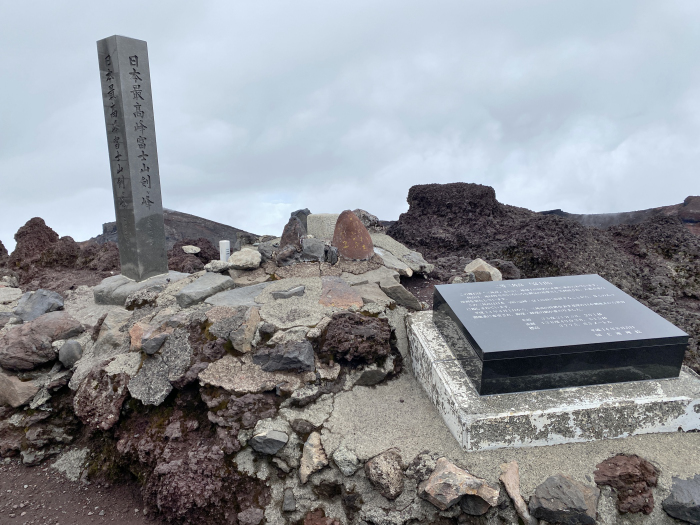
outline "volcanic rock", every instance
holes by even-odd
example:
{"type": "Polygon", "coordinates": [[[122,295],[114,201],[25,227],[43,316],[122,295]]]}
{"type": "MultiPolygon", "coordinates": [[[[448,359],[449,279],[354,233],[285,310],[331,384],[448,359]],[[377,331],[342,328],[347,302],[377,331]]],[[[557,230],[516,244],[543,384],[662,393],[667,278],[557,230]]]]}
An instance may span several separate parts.
{"type": "Polygon", "coordinates": [[[346,476],[351,476],[359,469],[361,465],[359,460],[355,454],[344,446],[342,446],[335,450],[332,456],[334,462],[340,471],[346,476]]]}
{"type": "Polygon", "coordinates": [[[491,505],[479,496],[466,494],[461,498],[459,505],[461,510],[466,514],[473,516],[480,516],[486,513],[491,507],[491,505]]]}
{"type": "Polygon", "coordinates": [[[365,465],[365,473],[370,481],[383,497],[391,500],[395,499],[404,491],[404,483],[403,464],[401,456],[397,449],[393,448],[387,450],[372,458],[365,465]]]}
{"type": "Polygon", "coordinates": [[[20,227],[14,237],[16,244],[15,249],[9,257],[8,266],[13,267],[25,266],[38,262],[44,250],[58,242],[59,237],[57,233],[45,224],[42,218],[36,217],[29,220],[24,226],[20,227]]]}
{"type": "Polygon", "coordinates": [[[458,502],[463,495],[468,494],[478,496],[490,505],[495,506],[498,500],[499,490],[490,486],[485,480],[476,477],[455,465],[442,456],[437,461],[435,469],[428,479],[420,486],[421,495],[441,510],[445,510],[458,502]]]}
{"type": "Polygon", "coordinates": [[[93,368],[76,392],[73,401],[73,410],[83,423],[94,429],[109,430],[119,421],[122,405],[128,395],[127,386],[128,376],[123,373],[110,376],[104,367],[109,363],[106,361],[93,368]]]}
{"type": "Polygon", "coordinates": [[[253,362],[261,366],[262,370],[269,372],[294,370],[305,371],[313,371],[315,367],[314,360],[314,353],[313,348],[310,342],[306,341],[292,341],[275,346],[271,348],[261,348],[253,357],[253,362]]]}
{"type": "Polygon", "coordinates": [[[695,475],[693,478],[685,480],[673,476],[673,483],[670,495],[662,502],[663,509],[672,517],[685,521],[694,525],[700,525],[700,475],[695,475]]]}
{"type": "Polygon", "coordinates": [[[69,340],[62,345],[59,351],[59,360],[64,367],[70,370],[82,356],[82,346],[77,340],[69,340]]]}
{"type": "Polygon", "coordinates": [[[548,478],[535,489],[534,495],[530,498],[529,507],[530,514],[535,518],[552,523],[560,523],[564,525],[596,525],[597,508],[600,491],[597,487],[588,487],[562,474],[557,474],[548,478]]]}
{"type": "Polygon", "coordinates": [[[30,402],[39,390],[39,386],[33,381],[22,381],[15,376],[6,374],[0,370],[0,406],[9,405],[15,408],[22,406],[30,402]]]}
{"type": "Polygon", "coordinates": [[[300,252],[302,249],[302,240],[306,235],[306,229],[299,218],[292,216],[284,228],[279,244],[280,248],[283,249],[289,246],[293,246],[296,252],[300,252]]]}
{"type": "Polygon", "coordinates": [[[253,436],[249,442],[252,448],[258,452],[270,455],[274,455],[278,452],[286,445],[289,440],[289,426],[278,421],[274,421],[270,419],[262,419],[257,422],[253,431],[253,436]]]}
{"type": "Polygon", "coordinates": [[[186,245],[181,247],[184,253],[189,254],[195,255],[201,252],[201,248],[198,247],[193,245],[186,245]]]}
{"type": "Polygon", "coordinates": [[[63,297],[58,293],[42,289],[32,292],[28,292],[23,295],[14,309],[13,313],[25,322],[31,321],[46,313],[63,309],[64,303],[63,297]]]}
{"type": "Polygon", "coordinates": [[[207,272],[196,280],[187,285],[175,294],[177,302],[182,308],[187,308],[201,302],[211,296],[233,287],[233,280],[228,276],[207,272]]]}
{"type": "Polygon", "coordinates": [[[648,515],[653,511],[654,503],[652,488],[657,485],[658,474],[654,466],[648,461],[636,455],[618,454],[598,464],[594,473],[596,485],[609,485],[617,491],[617,509],[623,513],[636,513],[641,512],[648,515]]]}
{"type": "Polygon", "coordinates": [[[483,260],[478,258],[465,266],[464,273],[474,273],[477,282],[492,281],[502,281],[502,275],[500,271],[483,260]]]}
{"type": "Polygon", "coordinates": [[[30,370],[39,365],[55,360],[56,355],[52,345],[53,341],[61,339],[69,339],[82,333],[84,329],[80,323],[66,312],[59,311],[47,313],[36,319],[13,328],[0,337],[0,366],[8,370],[30,370]]]}
{"type": "Polygon", "coordinates": [[[137,374],[128,381],[128,390],[132,397],[139,400],[145,405],[153,405],[157,406],[161,404],[172,390],[172,386],[169,380],[169,368],[160,355],[154,355],[146,358],[143,363],[137,374]]]}
{"type": "Polygon", "coordinates": [[[306,514],[302,525],[340,525],[340,521],[336,519],[325,517],[325,512],[319,508],[306,514]]]}
{"type": "Polygon", "coordinates": [[[333,315],[328,325],[325,337],[321,347],[320,353],[328,356],[332,356],[336,362],[372,364],[379,358],[387,356],[391,353],[390,340],[391,331],[388,320],[363,316],[358,314],[347,312],[338,312],[333,315]]]}
{"type": "Polygon", "coordinates": [[[285,291],[273,291],[271,294],[274,300],[284,299],[288,299],[292,297],[299,297],[304,296],[305,286],[297,286],[285,291]]]}
{"type": "Polygon", "coordinates": [[[293,512],[297,509],[296,500],[292,488],[287,488],[284,490],[282,510],[284,512],[293,512]]]}
{"type": "Polygon", "coordinates": [[[326,260],[326,245],[324,241],[313,238],[304,238],[302,241],[302,251],[299,257],[300,261],[305,262],[322,262],[326,260]]]}
{"type": "Polygon", "coordinates": [[[307,217],[311,214],[310,209],[306,208],[304,209],[297,210],[291,213],[290,217],[295,217],[299,219],[302,225],[304,230],[305,235],[307,231],[307,217]]]}
{"type": "Polygon", "coordinates": [[[308,480],[311,474],[320,470],[328,465],[328,460],[321,442],[321,435],[317,432],[312,432],[304,443],[299,473],[301,483],[305,484],[308,480]]]}
{"type": "Polygon", "coordinates": [[[339,216],[335,226],[333,237],[332,246],[337,247],[340,255],[348,259],[359,260],[368,260],[374,255],[374,248],[370,234],[357,216],[351,210],[345,210],[339,216]]]}
{"type": "Polygon", "coordinates": [[[231,268],[238,270],[255,270],[260,266],[262,259],[260,252],[253,249],[245,248],[234,253],[229,257],[228,262],[231,268]]]}
{"type": "Polygon", "coordinates": [[[386,229],[381,223],[378,217],[364,210],[360,209],[356,209],[352,211],[360,220],[370,233],[384,233],[386,229]]]}
{"type": "Polygon", "coordinates": [[[9,304],[19,299],[23,296],[21,289],[17,288],[0,287],[0,304],[9,304]]]}
{"type": "Polygon", "coordinates": [[[359,308],[363,306],[363,300],[359,293],[352,287],[347,284],[344,280],[339,277],[321,277],[322,287],[319,303],[324,306],[346,309],[353,307],[359,308]]]}

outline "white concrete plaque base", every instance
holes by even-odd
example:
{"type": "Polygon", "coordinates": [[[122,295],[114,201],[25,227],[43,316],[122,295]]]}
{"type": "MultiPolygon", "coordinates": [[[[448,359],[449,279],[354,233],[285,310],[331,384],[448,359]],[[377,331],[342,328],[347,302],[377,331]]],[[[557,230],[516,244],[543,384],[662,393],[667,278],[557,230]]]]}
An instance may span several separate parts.
{"type": "Polygon", "coordinates": [[[479,396],[432,321],[432,311],[414,313],[408,316],[407,324],[411,361],[413,372],[429,396],[453,435],[465,451],[538,446],[619,438],[640,434],[700,430],[700,377],[684,365],[679,378],[620,383],[486,396],[479,396]]]}

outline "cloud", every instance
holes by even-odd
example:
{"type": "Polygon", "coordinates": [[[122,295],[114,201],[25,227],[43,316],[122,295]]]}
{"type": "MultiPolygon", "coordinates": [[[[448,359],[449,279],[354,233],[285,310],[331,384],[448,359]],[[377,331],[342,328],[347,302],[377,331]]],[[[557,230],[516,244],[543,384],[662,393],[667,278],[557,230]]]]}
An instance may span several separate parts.
{"type": "Polygon", "coordinates": [[[100,232],[101,223],[114,219],[94,41],[116,33],[148,40],[164,206],[260,233],[279,234],[291,210],[308,207],[314,212],[335,212],[359,207],[391,220],[407,209],[406,194],[412,184],[463,181],[493,185],[500,201],[537,210],[561,208],[578,214],[635,210],[676,203],[699,190],[696,168],[699,162],[700,100],[699,35],[695,29],[700,3],[680,0],[567,3],[544,0],[479,2],[448,1],[326,2],[207,2],[195,9],[187,2],[144,3],[124,0],[118,8],[85,1],[4,4],[0,9],[0,67],[8,73],[0,91],[0,239],[11,248],[13,232],[32,216],[41,216],[61,234],[83,240],[100,232]]]}

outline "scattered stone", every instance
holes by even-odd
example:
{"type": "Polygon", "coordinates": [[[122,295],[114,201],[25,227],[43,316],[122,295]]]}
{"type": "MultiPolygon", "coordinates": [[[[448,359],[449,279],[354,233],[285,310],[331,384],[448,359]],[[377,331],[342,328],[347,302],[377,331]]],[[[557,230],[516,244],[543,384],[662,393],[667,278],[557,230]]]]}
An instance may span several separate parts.
{"type": "Polygon", "coordinates": [[[156,286],[151,288],[141,290],[131,293],[126,299],[124,305],[126,309],[131,311],[148,306],[156,305],[157,300],[165,287],[160,286],[156,286]]]}
{"type": "Polygon", "coordinates": [[[307,218],[307,233],[314,238],[330,241],[333,237],[339,214],[310,214],[307,218]]]}
{"type": "Polygon", "coordinates": [[[287,487],[284,491],[282,509],[283,512],[292,512],[296,511],[297,507],[296,500],[292,489],[287,487]]]}
{"type": "Polygon", "coordinates": [[[73,399],[73,410],[83,423],[94,429],[109,430],[119,421],[122,405],[128,394],[126,384],[129,377],[123,373],[111,375],[104,369],[105,361],[101,364],[93,368],[77,390],[73,399]]]}
{"type": "Polygon", "coordinates": [[[292,246],[296,252],[301,252],[302,248],[302,241],[306,236],[306,229],[300,219],[292,215],[284,228],[279,245],[283,249],[292,246]]]}
{"type": "Polygon", "coordinates": [[[77,336],[84,331],[83,326],[65,311],[56,311],[45,314],[34,320],[12,328],[0,337],[0,366],[8,370],[30,370],[39,365],[55,360],[56,356],[52,344],[54,340],[69,339],[77,336]]]}
{"type": "Polygon", "coordinates": [[[13,313],[9,312],[0,312],[0,329],[1,329],[8,324],[10,320],[15,318],[19,320],[21,325],[21,319],[15,317],[13,313]]]}
{"type": "Polygon", "coordinates": [[[458,275],[450,277],[448,281],[449,285],[450,284],[471,283],[476,282],[476,278],[473,272],[470,272],[464,275],[458,275]]]}
{"type": "Polygon", "coordinates": [[[477,258],[465,266],[464,270],[465,274],[471,272],[475,275],[477,282],[492,281],[502,281],[502,274],[497,268],[487,263],[482,258],[477,258]]]}
{"type": "Polygon", "coordinates": [[[275,291],[271,292],[272,297],[276,300],[283,299],[288,299],[291,297],[299,297],[304,296],[305,286],[297,286],[285,291],[275,291]]]}
{"type": "Polygon", "coordinates": [[[23,295],[22,290],[18,288],[0,287],[0,304],[8,304],[13,302],[19,299],[23,295]]]}
{"type": "Polygon", "coordinates": [[[66,369],[71,369],[82,356],[82,352],[83,352],[81,344],[75,340],[69,340],[62,345],[59,351],[59,360],[66,369]]]}
{"type": "Polygon", "coordinates": [[[345,210],[340,215],[336,223],[333,238],[332,245],[338,248],[339,254],[347,259],[358,260],[368,260],[374,255],[374,247],[369,233],[358,217],[351,210],[345,210]]]}
{"type": "Polygon", "coordinates": [[[337,247],[333,246],[325,246],[325,261],[330,264],[333,265],[337,264],[339,257],[339,252],[337,247]]]}
{"type": "Polygon", "coordinates": [[[479,496],[466,494],[460,501],[460,509],[466,514],[473,516],[480,516],[486,513],[491,507],[491,505],[479,496]]]}
{"type": "Polygon", "coordinates": [[[376,304],[384,308],[396,305],[395,301],[385,294],[381,289],[378,284],[374,283],[365,284],[353,286],[354,290],[359,293],[364,305],[371,304],[376,304]]]}
{"type": "Polygon", "coordinates": [[[211,261],[204,266],[204,270],[208,272],[215,273],[222,273],[226,272],[232,268],[231,263],[216,259],[211,261]]]}
{"type": "Polygon", "coordinates": [[[295,217],[299,219],[304,229],[305,235],[307,231],[307,217],[311,214],[310,209],[306,208],[304,209],[297,210],[291,213],[290,217],[295,217]]]}
{"type": "Polygon", "coordinates": [[[504,280],[515,280],[521,278],[521,272],[512,261],[505,260],[499,259],[494,259],[489,261],[490,264],[501,272],[502,278],[504,280]]]}
{"type": "Polygon", "coordinates": [[[31,321],[46,313],[63,309],[64,305],[64,301],[62,296],[55,292],[43,289],[39,289],[25,293],[20,299],[17,306],[13,309],[13,313],[25,322],[31,321]]]}
{"type": "Polygon", "coordinates": [[[250,286],[270,281],[273,277],[263,268],[259,268],[255,270],[249,271],[230,269],[228,272],[233,279],[236,287],[243,287],[250,286]]]}
{"type": "Polygon", "coordinates": [[[338,312],[333,315],[327,329],[325,338],[320,353],[331,356],[336,362],[372,364],[379,358],[387,356],[391,354],[390,340],[391,330],[386,319],[366,317],[358,314],[347,312],[338,312]]]}
{"type": "Polygon", "coordinates": [[[279,240],[275,241],[271,241],[263,242],[259,243],[257,248],[261,256],[263,262],[271,261],[275,261],[277,251],[279,248],[279,240]]]}
{"type": "Polygon", "coordinates": [[[382,291],[399,305],[414,310],[421,310],[422,306],[419,300],[409,291],[399,283],[392,279],[387,279],[380,281],[379,285],[382,291]]]}
{"type": "Polygon", "coordinates": [[[361,465],[359,460],[355,454],[344,446],[342,446],[335,450],[332,456],[334,462],[340,471],[346,476],[351,476],[359,469],[361,465]]]}
{"type": "Polygon", "coordinates": [[[254,270],[258,268],[262,261],[262,256],[258,250],[248,248],[244,248],[234,253],[229,257],[228,262],[231,268],[238,270],[254,270]]]}
{"type": "Polygon", "coordinates": [[[391,270],[381,265],[379,268],[365,272],[355,274],[351,272],[345,272],[341,274],[341,278],[349,284],[353,286],[362,285],[372,283],[378,284],[385,280],[393,280],[399,283],[400,281],[400,276],[395,270],[391,270]]]}
{"type": "Polygon", "coordinates": [[[360,220],[364,225],[370,233],[384,233],[386,228],[382,226],[380,221],[378,217],[364,210],[360,209],[356,209],[352,211],[360,220]]]}
{"type": "Polygon", "coordinates": [[[519,470],[517,462],[514,461],[507,463],[500,464],[501,474],[499,478],[505,487],[508,494],[512,500],[518,515],[526,525],[538,525],[538,520],[531,516],[523,498],[520,493],[519,470]]]}
{"type": "Polygon", "coordinates": [[[262,283],[242,288],[237,288],[218,293],[206,299],[204,303],[216,306],[227,306],[232,307],[247,306],[249,307],[259,305],[255,300],[265,289],[271,282],[262,283]]]}
{"type": "Polygon", "coordinates": [[[311,474],[320,470],[328,465],[328,459],[321,443],[321,435],[317,432],[312,432],[304,444],[299,472],[301,484],[305,484],[308,480],[311,474]]]}
{"type": "Polygon", "coordinates": [[[196,304],[218,293],[233,287],[233,281],[229,276],[225,276],[217,273],[210,273],[208,272],[186,286],[175,295],[178,305],[183,308],[187,308],[196,304]]]}
{"type": "Polygon", "coordinates": [[[421,253],[411,250],[407,247],[393,238],[383,233],[372,233],[371,237],[376,250],[377,247],[384,251],[388,252],[404,266],[406,266],[414,273],[428,274],[433,271],[434,265],[428,263],[423,257],[421,253]]]}
{"type": "Polygon", "coordinates": [[[685,480],[673,476],[673,482],[670,495],[662,502],[662,507],[668,515],[695,525],[700,525],[700,475],[695,475],[693,478],[685,480]]]}
{"type": "Polygon", "coordinates": [[[33,381],[22,381],[15,376],[5,374],[4,372],[0,371],[0,406],[9,405],[14,408],[22,406],[28,403],[32,400],[39,390],[39,386],[33,381]]]}
{"type": "Polygon", "coordinates": [[[594,473],[594,477],[596,485],[609,485],[617,491],[617,509],[623,513],[636,513],[641,512],[648,515],[653,511],[654,503],[652,488],[657,485],[658,474],[654,466],[648,461],[636,455],[618,454],[598,464],[594,473]]]}
{"type": "Polygon", "coordinates": [[[201,248],[191,245],[186,245],[181,247],[184,253],[189,254],[193,254],[191,255],[197,254],[201,252],[201,248]]]}
{"type": "Polygon", "coordinates": [[[421,484],[419,491],[421,495],[441,510],[446,510],[459,501],[462,496],[466,494],[480,497],[491,506],[497,505],[499,494],[499,489],[491,487],[485,480],[476,477],[455,465],[442,456],[437,460],[435,469],[427,480],[421,484]]]}
{"type": "Polygon", "coordinates": [[[383,452],[369,460],[365,465],[365,473],[367,477],[381,495],[390,500],[396,499],[404,490],[404,483],[403,464],[401,456],[397,449],[393,448],[383,452]]]}
{"type": "Polygon", "coordinates": [[[326,245],[324,241],[312,238],[304,238],[302,241],[302,250],[299,256],[299,260],[303,262],[322,262],[326,260],[326,245]]]}
{"type": "Polygon", "coordinates": [[[279,428],[275,428],[274,423],[269,419],[258,421],[253,432],[253,437],[248,441],[252,448],[258,452],[266,454],[273,455],[280,451],[286,445],[289,440],[289,434],[279,428]]]}
{"type": "Polygon", "coordinates": [[[354,384],[356,386],[373,386],[384,380],[390,373],[394,372],[394,356],[389,356],[381,367],[374,363],[365,367],[361,372],[354,384]]]}
{"type": "Polygon", "coordinates": [[[532,517],[552,523],[561,523],[565,525],[596,525],[597,508],[600,491],[597,487],[588,487],[562,474],[557,474],[548,478],[535,489],[535,494],[530,498],[529,510],[532,517]]]}
{"type": "Polygon", "coordinates": [[[168,376],[169,371],[167,366],[160,355],[153,355],[145,358],[141,368],[136,375],[129,380],[128,385],[128,389],[131,396],[140,401],[145,405],[152,405],[159,406],[173,389],[168,376]]]}
{"type": "Polygon", "coordinates": [[[339,520],[325,517],[325,513],[323,509],[319,508],[306,514],[302,525],[341,525],[341,522],[339,520]]]}
{"type": "Polygon", "coordinates": [[[93,293],[96,304],[106,304],[124,306],[126,300],[129,295],[140,290],[147,289],[157,286],[166,286],[191,276],[187,273],[183,273],[171,270],[166,274],[155,276],[140,282],[134,281],[120,274],[105,279],[98,285],[93,288],[93,293]]]}
{"type": "Polygon", "coordinates": [[[237,514],[238,525],[259,525],[263,520],[264,516],[264,512],[261,508],[251,507],[237,514]]]}
{"type": "Polygon", "coordinates": [[[163,345],[170,335],[167,333],[161,333],[149,338],[144,337],[141,342],[141,349],[148,355],[152,355],[156,353],[163,345]]]}
{"type": "Polygon", "coordinates": [[[411,277],[413,274],[413,270],[405,263],[386,250],[375,246],[374,251],[382,260],[383,263],[387,268],[395,270],[402,276],[411,277]]]}
{"type": "Polygon", "coordinates": [[[315,368],[313,347],[309,341],[305,340],[303,341],[292,341],[280,344],[271,348],[264,348],[259,350],[253,357],[253,362],[259,365],[265,371],[269,372],[295,370],[304,371],[313,371],[315,368]]]}

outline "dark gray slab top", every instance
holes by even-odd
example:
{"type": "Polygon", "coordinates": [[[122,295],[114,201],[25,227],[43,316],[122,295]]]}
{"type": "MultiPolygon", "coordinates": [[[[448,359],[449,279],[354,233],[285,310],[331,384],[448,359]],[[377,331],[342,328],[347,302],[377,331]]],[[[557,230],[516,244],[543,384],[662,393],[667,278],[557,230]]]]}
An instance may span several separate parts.
{"type": "Polygon", "coordinates": [[[445,285],[435,286],[435,308],[449,308],[453,319],[462,324],[460,328],[470,341],[481,358],[487,360],[640,347],[687,344],[687,334],[598,275],[573,276],[445,285]]]}

